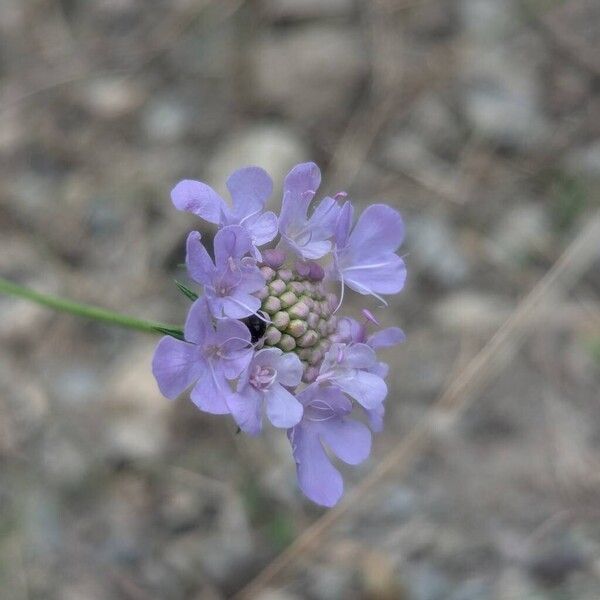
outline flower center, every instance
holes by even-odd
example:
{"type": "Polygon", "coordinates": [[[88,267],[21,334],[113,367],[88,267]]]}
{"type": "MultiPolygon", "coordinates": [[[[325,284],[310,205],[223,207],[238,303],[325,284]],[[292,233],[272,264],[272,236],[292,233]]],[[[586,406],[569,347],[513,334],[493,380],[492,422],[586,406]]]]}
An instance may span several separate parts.
{"type": "Polygon", "coordinates": [[[269,389],[276,379],[277,375],[277,370],[272,367],[257,365],[250,376],[250,384],[255,388],[262,391],[269,389]]]}

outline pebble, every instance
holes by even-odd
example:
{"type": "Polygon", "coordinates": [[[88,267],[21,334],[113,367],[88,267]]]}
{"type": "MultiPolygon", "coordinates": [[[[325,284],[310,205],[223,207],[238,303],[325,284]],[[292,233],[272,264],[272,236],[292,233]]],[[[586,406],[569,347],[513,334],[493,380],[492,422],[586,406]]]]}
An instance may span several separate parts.
{"type": "Polygon", "coordinates": [[[218,147],[208,167],[208,180],[215,183],[215,187],[225,195],[225,186],[221,182],[225,182],[228,176],[242,165],[254,165],[259,166],[266,170],[274,181],[276,190],[269,202],[270,208],[279,211],[281,198],[278,192],[286,174],[295,164],[309,160],[310,154],[308,149],[300,137],[289,127],[272,122],[264,122],[259,124],[234,132],[218,147]]]}
{"type": "Polygon", "coordinates": [[[447,221],[442,216],[427,215],[423,213],[422,215],[408,220],[407,227],[407,246],[411,262],[423,271],[437,283],[444,287],[453,287],[463,284],[469,276],[469,264],[465,255],[457,241],[455,232],[447,221]]]}
{"type": "Polygon", "coordinates": [[[255,92],[258,100],[267,107],[276,107],[299,119],[315,119],[325,114],[331,119],[343,116],[343,108],[348,106],[348,96],[355,93],[368,71],[367,57],[359,32],[349,27],[338,27],[321,25],[306,28],[286,29],[284,34],[269,31],[260,37],[252,55],[253,78],[256,83],[255,92]]]}
{"type": "Polygon", "coordinates": [[[504,213],[491,235],[487,247],[490,257],[497,263],[507,267],[513,267],[526,260],[533,254],[540,254],[550,247],[551,239],[551,224],[546,211],[542,205],[529,202],[521,202],[504,213]]]}

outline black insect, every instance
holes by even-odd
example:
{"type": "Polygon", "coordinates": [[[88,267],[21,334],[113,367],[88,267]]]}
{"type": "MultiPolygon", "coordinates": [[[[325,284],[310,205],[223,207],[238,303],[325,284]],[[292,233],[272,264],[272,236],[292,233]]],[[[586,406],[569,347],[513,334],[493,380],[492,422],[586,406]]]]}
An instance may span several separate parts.
{"type": "Polygon", "coordinates": [[[255,343],[261,339],[265,333],[267,325],[266,322],[255,314],[254,314],[241,320],[246,326],[249,330],[251,335],[251,342],[255,343]]]}

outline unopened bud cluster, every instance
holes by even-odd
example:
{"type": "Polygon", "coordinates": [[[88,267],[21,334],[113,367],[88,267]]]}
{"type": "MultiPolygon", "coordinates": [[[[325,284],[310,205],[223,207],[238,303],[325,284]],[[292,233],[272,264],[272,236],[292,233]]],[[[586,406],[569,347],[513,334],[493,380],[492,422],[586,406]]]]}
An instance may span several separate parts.
{"type": "Polygon", "coordinates": [[[306,383],[312,383],[317,378],[323,357],[332,344],[330,338],[336,331],[338,318],[334,315],[338,302],[337,295],[324,289],[322,268],[316,263],[298,261],[290,267],[276,264],[268,257],[260,270],[267,284],[257,295],[262,302],[261,310],[270,322],[261,341],[266,347],[276,347],[285,352],[296,352],[303,366],[302,380],[306,383]]]}

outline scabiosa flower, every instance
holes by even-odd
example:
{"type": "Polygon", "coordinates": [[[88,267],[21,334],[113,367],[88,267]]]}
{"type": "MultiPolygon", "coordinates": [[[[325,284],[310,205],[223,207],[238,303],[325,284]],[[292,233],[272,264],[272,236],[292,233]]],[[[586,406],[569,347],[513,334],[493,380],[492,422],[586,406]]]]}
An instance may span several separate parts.
{"type": "Polygon", "coordinates": [[[205,299],[199,299],[192,305],[185,323],[183,341],[167,336],[161,338],[154,355],[152,369],[160,390],[168,399],[174,399],[194,384],[191,394],[191,399],[201,410],[216,414],[225,414],[230,412],[225,399],[230,392],[228,381],[237,378],[252,360],[252,351],[249,331],[240,321],[232,319],[223,319],[213,322],[205,299]]]}
{"type": "Polygon", "coordinates": [[[216,235],[214,241],[215,262],[213,262],[201,241],[201,235],[197,232],[190,233],[187,240],[187,254],[186,263],[189,275],[195,281],[203,285],[207,303],[214,317],[244,318],[253,314],[260,308],[260,300],[252,294],[258,292],[264,285],[264,280],[253,258],[246,256],[251,251],[252,245],[250,237],[246,230],[239,226],[228,226],[220,230],[216,235]]]}
{"type": "MultiPolygon", "coordinates": [[[[152,369],[162,394],[173,399],[192,386],[191,399],[200,409],[210,413],[229,414],[240,430],[252,436],[261,433],[264,415],[274,427],[286,429],[297,468],[299,487],[309,499],[324,506],[333,506],[343,494],[343,478],[327,456],[327,450],[347,464],[358,465],[369,457],[372,433],[382,430],[388,366],[377,357],[377,351],[404,341],[404,334],[397,326],[369,333],[367,328],[379,323],[365,307],[363,323],[340,312],[345,288],[383,300],[382,296],[400,292],[407,274],[402,258],[396,254],[403,237],[403,224],[398,212],[380,203],[366,208],[353,227],[353,208],[343,191],[314,202],[322,177],[314,162],[296,165],[285,178],[280,218],[262,209],[273,188],[270,177],[261,169],[252,166],[235,172],[226,182],[234,204],[231,208],[212,188],[201,182],[186,180],[175,186],[171,198],[178,209],[188,211],[219,227],[213,241],[214,261],[198,231],[188,235],[186,265],[189,278],[202,287],[202,296],[193,303],[186,321],[183,341],[167,336],[158,343],[152,369]]],[[[180,284],[180,288],[193,300],[198,294],[180,284]]]]}
{"type": "Polygon", "coordinates": [[[188,180],[181,181],[171,192],[172,201],[177,209],[192,213],[211,223],[217,224],[222,227],[228,225],[240,225],[247,231],[250,237],[254,254],[257,258],[261,257],[258,247],[268,243],[277,235],[277,216],[272,212],[262,212],[265,204],[273,189],[272,180],[264,170],[258,167],[248,167],[234,172],[227,180],[226,185],[233,201],[233,206],[229,207],[223,198],[207,184],[198,181],[188,180]]]}

